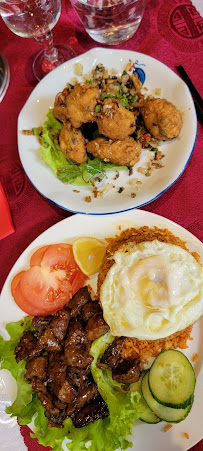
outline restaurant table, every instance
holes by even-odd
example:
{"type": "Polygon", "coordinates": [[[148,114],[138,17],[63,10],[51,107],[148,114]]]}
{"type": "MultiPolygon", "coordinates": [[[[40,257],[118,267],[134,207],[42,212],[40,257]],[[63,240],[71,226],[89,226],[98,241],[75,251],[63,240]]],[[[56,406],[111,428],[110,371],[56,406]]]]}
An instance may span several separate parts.
{"type": "MultiPolygon", "coordinates": [[[[27,39],[19,37],[10,31],[0,17],[0,51],[7,60],[10,68],[10,82],[6,93],[0,105],[0,123],[1,131],[0,148],[0,181],[9,206],[11,217],[11,227],[8,235],[0,240],[0,290],[13,265],[21,254],[32,241],[48,228],[67,217],[73,215],[69,211],[63,210],[45,198],[34,188],[23,169],[19,157],[17,143],[17,119],[20,111],[37,83],[32,72],[32,62],[39,49],[39,44],[33,39],[27,39]]],[[[201,64],[203,60],[203,19],[193,4],[188,0],[148,0],[143,19],[137,32],[131,39],[113,48],[137,51],[151,56],[164,63],[176,73],[178,65],[182,64],[202,97],[203,95],[203,81],[201,64]]],[[[203,239],[202,181],[203,167],[203,134],[202,119],[198,115],[198,126],[196,143],[191,157],[184,171],[177,181],[157,199],[140,209],[158,214],[175,222],[196,236],[199,240],[203,239]]],[[[54,42],[69,45],[79,55],[94,47],[103,47],[88,36],[68,0],[62,2],[62,10],[60,18],[53,30],[54,42]]],[[[0,445],[0,449],[39,451],[46,450],[30,437],[30,429],[26,426],[20,427],[22,443],[18,446],[12,442],[0,445]]],[[[192,448],[195,451],[203,450],[203,440],[192,448]]],[[[200,3],[196,0],[197,8],[200,3]]],[[[1,207],[0,217],[3,211],[1,207]]]]}

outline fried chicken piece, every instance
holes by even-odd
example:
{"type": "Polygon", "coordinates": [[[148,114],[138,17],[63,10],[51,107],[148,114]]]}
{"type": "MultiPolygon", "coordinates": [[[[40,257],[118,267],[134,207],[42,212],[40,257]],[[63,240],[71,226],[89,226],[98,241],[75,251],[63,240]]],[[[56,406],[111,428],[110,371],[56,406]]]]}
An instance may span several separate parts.
{"type": "Polygon", "coordinates": [[[86,146],[85,139],[81,131],[81,130],[73,128],[69,122],[67,122],[63,127],[60,133],[59,138],[60,148],[61,150],[65,155],[67,159],[77,164],[81,164],[87,160],[86,146]]]}
{"type": "Polygon", "coordinates": [[[180,132],[182,125],[182,117],[180,111],[171,103],[165,99],[164,99],[150,97],[145,100],[143,105],[140,109],[146,127],[155,138],[163,141],[172,139],[178,136],[180,132]]]}
{"type": "Polygon", "coordinates": [[[68,116],[67,111],[65,107],[58,104],[55,104],[54,107],[53,113],[56,119],[57,119],[65,124],[68,120],[68,116]]]}
{"type": "Polygon", "coordinates": [[[117,165],[123,165],[132,166],[139,161],[141,150],[141,143],[137,142],[131,137],[126,138],[121,140],[109,140],[105,138],[98,138],[92,141],[87,144],[87,151],[95,157],[99,158],[107,162],[110,162],[117,165]]]}
{"type": "Polygon", "coordinates": [[[67,96],[69,91],[66,87],[62,92],[58,93],[55,98],[53,114],[54,114],[55,118],[64,123],[66,123],[68,120],[68,116],[67,112],[66,107],[67,96]]]}
{"type": "Polygon", "coordinates": [[[69,119],[73,127],[78,128],[84,123],[90,122],[94,122],[95,120],[94,114],[95,108],[100,97],[100,94],[98,88],[93,86],[91,83],[79,83],[81,84],[76,84],[74,88],[69,92],[66,98],[66,115],[69,119]]]}
{"type": "Polygon", "coordinates": [[[135,131],[136,127],[135,123],[136,119],[134,113],[123,107],[121,101],[117,99],[108,98],[104,100],[101,115],[97,117],[98,130],[99,128],[99,133],[104,135],[104,136],[114,140],[117,139],[121,139],[125,138],[130,135],[135,131]]]}

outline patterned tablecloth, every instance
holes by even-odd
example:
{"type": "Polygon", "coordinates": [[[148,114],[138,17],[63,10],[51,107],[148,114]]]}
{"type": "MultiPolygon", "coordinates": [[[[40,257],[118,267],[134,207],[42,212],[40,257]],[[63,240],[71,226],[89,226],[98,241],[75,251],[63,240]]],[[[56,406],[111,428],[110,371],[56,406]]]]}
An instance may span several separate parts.
{"type": "MultiPolygon", "coordinates": [[[[14,229],[10,228],[10,235],[0,240],[0,290],[12,266],[23,251],[35,238],[52,225],[71,215],[68,211],[64,211],[40,195],[31,184],[23,169],[19,158],[17,144],[17,118],[20,111],[36,84],[32,71],[32,61],[39,48],[38,43],[33,39],[22,39],[11,32],[0,18],[0,51],[7,59],[10,69],[10,84],[0,106],[1,143],[0,162],[0,180],[9,205],[14,229]]],[[[121,49],[139,51],[160,60],[177,73],[176,67],[182,64],[202,97],[203,95],[202,63],[203,59],[203,20],[199,12],[202,7],[201,0],[194,0],[197,10],[189,0],[148,0],[143,20],[138,31],[131,39],[116,47],[121,49]]],[[[203,143],[203,133],[201,121],[199,119],[196,144],[191,158],[185,170],[176,183],[157,199],[141,209],[146,210],[168,218],[185,228],[202,241],[203,236],[202,219],[202,185],[203,163],[202,151],[203,143]]],[[[81,54],[94,47],[102,47],[91,39],[84,30],[76,14],[67,0],[62,2],[62,10],[60,18],[53,31],[55,42],[69,44],[75,51],[77,55],[81,54]]],[[[12,451],[17,450],[41,451],[46,449],[37,444],[36,440],[30,439],[28,426],[21,427],[21,435],[19,439],[14,420],[9,420],[11,433],[7,441],[3,440],[4,424],[9,421],[3,415],[5,395],[0,396],[0,419],[1,449],[12,451]]],[[[199,451],[203,448],[203,442],[199,442],[192,450],[199,451]]],[[[3,211],[1,205],[0,216],[3,211]]],[[[0,391],[3,394],[3,386],[0,391]]]]}

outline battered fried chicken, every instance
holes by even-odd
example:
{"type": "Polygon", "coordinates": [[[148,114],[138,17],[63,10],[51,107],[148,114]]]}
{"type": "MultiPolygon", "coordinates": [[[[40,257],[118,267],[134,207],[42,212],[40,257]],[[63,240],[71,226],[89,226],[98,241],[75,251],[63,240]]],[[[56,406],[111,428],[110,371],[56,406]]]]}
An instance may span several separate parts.
{"type": "Polygon", "coordinates": [[[163,141],[172,139],[178,136],[180,132],[182,125],[182,117],[180,111],[171,103],[165,99],[149,97],[144,101],[143,105],[140,109],[146,127],[154,137],[158,139],[163,141]]]}
{"type": "Polygon", "coordinates": [[[117,99],[106,98],[103,103],[101,114],[97,119],[98,129],[99,129],[99,133],[113,140],[118,139],[122,139],[127,137],[135,131],[136,127],[135,121],[136,121],[134,113],[123,107],[121,101],[117,99]]]}
{"type": "Polygon", "coordinates": [[[107,162],[107,161],[117,165],[123,165],[132,166],[139,160],[141,151],[141,144],[137,142],[131,137],[123,138],[125,139],[115,140],[115,141],[100,137],[92,141],[87,144],[87,151],[95,157],[99,158],[107,162]]]}
{"type": "Polygon", "coordinates": [[[67,159],[77,164],[81,164],[87,160],[86,146],[85,139],[81,131],[81,130],[73,128],[69,122],[67,122],[63,127],[60,133],[59,138],[60,148],[61,150],[65,155],[67,159]]]}
{"type": "Polygon", "coordinates": [[[81,84],[76,84],[74,88],[69,92],[66,98],[66,113],[73,127],[78,128],[84,123],[90,122],[94,122],[95,119],[94,114],[95,108],[97,104],[98,99],[100,98],[100,94],[98,88],[93,86],[91,83],[79,83],[81,84]]]}

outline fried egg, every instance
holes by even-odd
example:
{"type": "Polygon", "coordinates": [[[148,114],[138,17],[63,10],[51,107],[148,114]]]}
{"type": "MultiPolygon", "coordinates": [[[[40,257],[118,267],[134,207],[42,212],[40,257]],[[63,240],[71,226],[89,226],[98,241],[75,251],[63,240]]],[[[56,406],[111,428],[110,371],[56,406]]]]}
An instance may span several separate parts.
{"type": "Polygon", "coordinates": [[[110,328],[112,335],[117,336],[133,337],[142,340],[153,340],[166,337],[191,325],[203,314],[203,268],[190,253],[179,246],[155,240],[137,244],[133,243],[124,244],[114,255],[114,263],[109,270],[100,290],[100,300],[103,310],[104,318],[110,328]]]}

